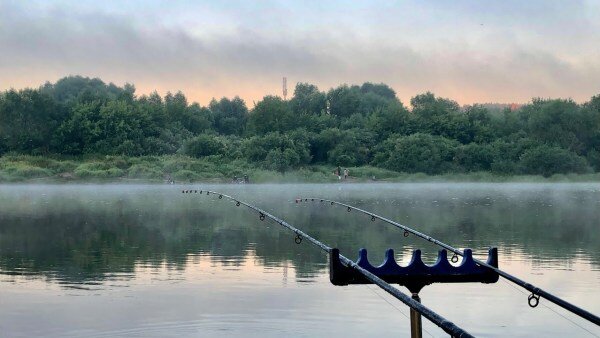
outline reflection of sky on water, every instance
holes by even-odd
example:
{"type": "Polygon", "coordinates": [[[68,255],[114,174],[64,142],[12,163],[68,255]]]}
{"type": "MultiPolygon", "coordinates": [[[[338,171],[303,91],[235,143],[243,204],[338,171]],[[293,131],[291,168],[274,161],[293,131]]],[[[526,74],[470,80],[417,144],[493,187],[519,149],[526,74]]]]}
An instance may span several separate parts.
{"type": "MultiPolygon", "coordinates": [[[[333,287],[328,281],[326,256],[308,245],[294,245],[292,235],[244,210],[207,197],[181,195],[179,187],[149,186],[1,186],[0,199],[0,327],[11,335],[94,336],[236,335],[241,336],[387,336],[408,332],[407,308],[372,286],[333,287]]],[[[394,247],[398,262],[406,264],[414,247],[423,249],[425,262],[433,263],[438,249],[365,217],[323,205],[293,203],[294,198],[309,194],[345,200],[406,223],[458,247],[471,246],[482,259],[488,245],[498,243],[502,268],[595,313],[600,313],[598,228],[600,185],[417,185],[225,186],[212,188],[237,195],[279,215],[331,245],[338,245],[348,257],[356,257],[358,248],[367,246],[372,264],[382,261],[385,248],[394,247]]],[[[544,306],[531,310],[526,304],[527,296],[504,281],[491,285],[472,284],[427,286],[421,294],[424,303],[477,336],[590,336],[544,306]]],[[[600,335],[598,329],[546,302],[541,303],[600,335]]],[[[444,336],[440,330],[425,322],[425,328],[435,336],[444,336]]]]}
{"type": "MultiPolygon", "coordinates": [[[[111,276],[101,283],[95,285],[56,281],[48,282],[21,276],[0,276],[3,287],[0,314],[6,328],[31,334],[103,336],[118,335],[142,335],[199,334],[212,336],[221,334],[260,336],[294,335],[313,336],[342,336],[391,335],[397,332],[408,332],[407,309],[399,303],[373,286],[334,287],[329,284],[325,266],[318,266],[319,274],[309,279],[296,276],[292,262],[284,262],[279,267],[264,267],[250,251],[235,267],[207,255],[190,255],[183,270],[165,263],[159,266],[137,265],[133,274],[111,276]],[[52,318],[32,327],[31,322],[40,318],[52,318]],[[386,298],[393,306],[381,299],[386,298]]],[[[503,281],[493,285],[470,284],[456,285],[435,285],[424,288],[421,295],[427,305],[476,334],[487,336],[531,336],[532,331],[544,336],[585,336],[585,331],[580,330],[571,335],[572,326],[546,308],[529,309],[526,305],[526,296],[503,281]]],[[[589,309],[598,308],[589,294],[597,285],[598,273],[591,271],[589,263],[577,260],[568,270],[531,271],[531,264],[523,257],[505,257],[504,268],[552,290],[560,290],[559,295],[589,309]],[[571,273],[577,273],[580,282],[564,285],[571,273]]],[[[440,330],[426,322],[425,328],[435,336],[444,336],[440,330]]]]}

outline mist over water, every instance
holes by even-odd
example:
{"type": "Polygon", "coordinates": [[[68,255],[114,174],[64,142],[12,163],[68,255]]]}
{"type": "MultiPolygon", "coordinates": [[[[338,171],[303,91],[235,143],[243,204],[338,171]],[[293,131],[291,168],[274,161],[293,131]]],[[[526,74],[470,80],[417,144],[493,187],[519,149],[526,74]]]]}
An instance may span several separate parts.
{"type": "MultiPolygon", "coordinates": [[[[393,336],[409,334],[408,308],[373,286],[335,287],[328,282],[327,256],[307,243],[295,244],[293,235],[276,224],[260,221],[257,214],[213,195],[181,194],[182,189],[208,189],[224,192],[271,212],[353,259],[361,247],[368,248],[371,264],[379,264],[387,247],[395,250],[399,264],[407,264],[413,249],[422,249],[425,263],[434,263],[439,248],[414,236],[404,237],[402,231],[354,212],[318,201],[321,197],[349,203],[403,223],[458,248],[472,247],[476,256],[484,259],[490,246],[498,246],[501,268],[596,314],[600,313],[600,184],[433,184],[375,184],[265,185],[180,185],[0,185],[0,333],[9,336],[166,336],[170,335],[233,336],[393,336]],[[318,198],[313,202],[294,203],[296,198],[318,198]]],[[[502,280],[495,284],[439,284],[425,287],[421,293],[423,303],[476,336],[521,336],[584,337],[593,335],[556,314],[553,310],[600,336],[599,329],[543,300],[535,310],[527,307],[527,295],[502,280]]],[[[442,331],[424,319],[425,336],[446,336],[442,331]]]]}

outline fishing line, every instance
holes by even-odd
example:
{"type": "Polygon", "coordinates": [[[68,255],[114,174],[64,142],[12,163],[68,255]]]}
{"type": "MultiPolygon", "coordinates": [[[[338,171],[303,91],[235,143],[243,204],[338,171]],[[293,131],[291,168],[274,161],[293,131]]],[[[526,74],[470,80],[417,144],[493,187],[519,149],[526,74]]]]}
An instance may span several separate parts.
{"type": "MultiPolygon", "coordinates": [[[[366,284],[367,288],[369,289],[387,303],[399,312],[406,318],[410,320],[409,316],[408,316],[399,308],[389,301],[375,290],[375,289],[370,287],[370,285],[366,284]]],[[[434,337],[428,330],[423,327],[422,326],[423,331],[425,331],[429,336],[434,337]]]]}
{"type": "MultiPolygon", "coordinates": [[[[596,337],[600,337],[586,328],[569,318],[561,314],[550,307],[544,304],[541,304],[542,306],[570,322],[574,325],[589,333],[593,336],[596,337]]],[[[502,280],[505,284],[509,286],[513,289],[522,294],[526,294],[522,289],[518,288],[514,285],[505,280],[502,280]]]]}
{"type": "MultiPolygon", "coordinates": [[[[552,294],[517,277],[478,259],[473,259],[476,263],[497,273],[507,280],[531,292],[528,298],[529,307],[536,307],[539,303],[539,298],[543,297],[566,310],[575,314],[599,326],[600,326],[600,317],[593,314],[552,294]]],[[[426,234],[420,232],[409,227],[384,217],[348,204],[332,200],[321,198],[312,197],[310,198],[301,198],[295,199],[296,203],[303,202],[313,202],[317,201],[332,205],[337,205],[345,207],[348,212],[355,210],[372,217],[371,218],[372,221],[378,219],[403,230],[405,238],[411,233],[417,236],[452,252],[456,255],[463,256],[463,252],[426,234]]],[[[454,255],[451,260],[454,262],[454,255]]]]}
{"type": "MultiPolygon", "coordinates": [[[[340,254],[339,257],[341,263],[347,267],[353,269],[358,273],[362,274],[365,278],[408,306],[418,312],[423,316],[441,328],[453,337],[469,338],[467,337],[474,337],[466,331],[422,304],[413,299],[369,271],[361,267],[355,262],[340,254]]],[[[194,190],[183,190],[182,193],[187,194],[193,193],[207,196],[212,194],[218,196],[218,199],[227,199],[235,203],[238,207],[242,205],[258,213],[260,221],[264,221],[267,218],[284,227],[296,234],[295,241],[298,244],[305,240],[329,254],[331,253],[332,248],[321,242],[299,229],[279,218],[255,206],[225,194],[213,191],[193,189],[194,190]]]]}

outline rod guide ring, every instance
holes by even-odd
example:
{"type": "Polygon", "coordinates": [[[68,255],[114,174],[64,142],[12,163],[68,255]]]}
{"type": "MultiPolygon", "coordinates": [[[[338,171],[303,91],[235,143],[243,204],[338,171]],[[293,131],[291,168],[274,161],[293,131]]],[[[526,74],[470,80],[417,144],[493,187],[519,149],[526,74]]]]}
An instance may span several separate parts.
{"type": "Polygon", "coordinates": [[[534,308],[538,306],[539,302],[539,300],[540,296],[533,293],[528,296],[528,303],[531,308],[534,308]]]}

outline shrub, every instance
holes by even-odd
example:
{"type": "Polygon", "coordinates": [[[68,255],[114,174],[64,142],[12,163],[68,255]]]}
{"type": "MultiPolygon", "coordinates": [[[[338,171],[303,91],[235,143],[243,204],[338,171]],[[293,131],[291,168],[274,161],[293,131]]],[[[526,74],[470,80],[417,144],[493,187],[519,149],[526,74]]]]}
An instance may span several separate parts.
{"type": "Polygon", "coordinates": [[[74,171],[75,175],[82,178],[113,178],[120,177],[124,176],[125,172],[123,169],[111,167],[106,163],[94,162],[90,162],[79,165],[74,171]]]}
{"type": "Polygon", "coordinates": [[[582,173],[589,172],[590,169],[586,159],[565,149],[554,146],[543,145],[526,150],[521,157],[519,163],[524,174],[540,174],[546,177],[559,173],[563,174],[568,173],[582,173]]]}
{"type": "Polygon", "coordinates": [[[413,173],[420,172],[431,174],[437,174],[450,171],[453,167],[453,161],[456,150],[459,144],[457,141],[448,139],[440,136],[435,136],[427,134],[418,133],[407,136],[393,136],[384,141],[375,157],[374,163],[387,169],[396,171],[413,173]]]}
{"type": "Polygon", "coordinates": [[[194,157],[199,158],[207,156],[220,154],[223,150],[224,144],[218,137],[206,134],[202,134],[198,136],[188,140],[184,143],[183,148],[183,152],[187,155],[194,157]]]}
{"type": "Polygon", "coordinates": [[[52,175],[52,173],[50,170],[43,168],[25,165],[20,165],[12,167],[8,167],[5,171],[13,176],[20,178],[31,178],[48,177],[52,175]]]}
{"type": "Polygon", "coordinates": [[[163,173],[159,168],[152,166],[151,167],[144,164],[135,164],[129,168],[127,173],[128,177],[133,178],[141,178],[154,179],[158,179],[163,177],[163,173]]]}
{"type": "Polygon", "coordinates": [[[177,181],[182,181],[191,182],[199,180],[202,177],[196,173],[196,172],[188,170],[179,170],[173,174],[173,178],[177,181]]]}

